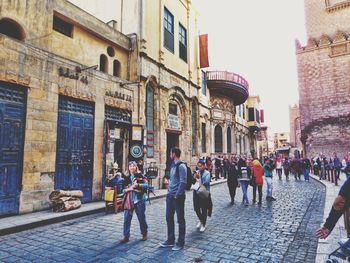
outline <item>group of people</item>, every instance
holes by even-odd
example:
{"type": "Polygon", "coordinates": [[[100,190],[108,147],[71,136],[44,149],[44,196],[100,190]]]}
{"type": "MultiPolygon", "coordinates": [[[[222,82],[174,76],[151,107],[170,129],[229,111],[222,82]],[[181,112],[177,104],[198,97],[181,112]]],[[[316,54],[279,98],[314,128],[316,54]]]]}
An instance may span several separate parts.
{"type": "Polygon", "coordinates": [[[350,153],[344,155],[342,159],[339,158],[335,152],[334,152],[332,156],[332,157],[327,158],[325,154],[321,153],[320,154],[316,156],[311,158],[312,162],[312,164],[311,168],[314,174],[318,176],[320,180],[326,179],[327,175],[331,172],[335,173],[336,178],[339,180],[340,178],[340,174],[343,173],[348,177],[350,176],[350,153]]]}
{"type": "MultiPolygon", "coordinates": [[[[188,166],[180,160],[181,154],[181,150],[175,147],[171,149],[170,154],[172,162],[170,169],[170,177],[166,201],[167,240],[160,244],[161,247],[171,247],[174,251],[182,249],[185,243],[186,224],[185,221],[185,201],[186,197],[185,190],[187,189],[189,182],[193,191],[193,207],[198,219],[197,229],[201,232],[205,232],[207,225],[207,217],[211,215],[213,207],[210,191],[210,184],[212,177],[212,172],[208,163],[208,158],[204,159],[199,159],[195,171],[192,173],[188,171],[188,166]],[[176,212],[176,214],[179,231],[177,242],[175,236],[175,223],[174,218],[176,212]]],[[[248,196],[248,187],[250,184],[253,188],[253,203],[256,203],[256,194],[258,191],[258,204],[262,205],[262,187],[264,182],[263,178],[264,176],[268,187],[266,200],[271,201],[277,200],[272,195],[272,172],[274,168],[274,162],[271,158],[267,160],[263,166],[258,159],[250,160],[243,156],[238,158],[234,157],[229,160],[225,157],[225,170],[232,204],[234,204],[236,189],[238,185],[242,188],[243,194],[243,198],[242,202],[246,207],[249,203],[248,196]]],[[[120,243],[125,243],[129,242],[130,236],[131,220],[135,211],[137,216],[143,241],[147,240],[148,227],[145,215],[148,183],[147,177],[143,175],[139,168],[138,162],[130,161],[128,167],[128,171],[123,175],[122,186],[122,191],[124,195],[122,205],[124,212],[123,238],[120,243]]]]}
{"type": "MultiPolygon", "coordinates": [[[[186,196],[185,191],[190,180],[193,192],[193,207],[198,219],[197,227],[200,232],[204,232],[207,226],[207,217],[211,215],[213,207],[210,191],[210,184],[212,177],[212,172],[210,162],[208,166],[208,158],[199,159],[195,171],[189,175],[188,170],[188,166],[180,160],[181,152],[180,148],[173,148],[170,152],[172,163],[170,171],[170,181],[166,198],[166,207],[167,239],[159,245],[163,248],[170,248],[174,251],[182,249],[185,244],[186,225],[185,218],[185,202],[186,196]],[[176,214],[179,231],[177,241],[175,235],[175,222],[174,217],[176,214]]],[[[223,157],[225,168],[225,175],[231,199],[231,204],[234,204],[237,186],[241,188],[243,195],[242,203],[247,207],[249,203],[248,192],[249,186],[252,186],[253,203],[262,204],[262,188],[265,180],[267,186],[266,201],[273,201],[277,200],[272,196],[272,183],[273,171],[276,170],[276,174],[280,176],[283,169],[287,177],[290,171],[296,175],[296,179],[300,178],[300,174],[303,173],[307,181],[309,176],[305,176],[305,170],[315,169],[317,160],[313,158],[311,162],[308,158],[299,159],[295,158],[291,159],[278,157],[274,158],[266,158],[262,160],[247,158],[244,156],[233,156],[229,159],[223,157]]],[[[123,238],[120,243],[125,243],[129,242],[130,236],[131,220],[135,211],[137,216],[143,241],[147,240],[148,227],[145,214],[147,197],[146,192],[148,185],[147,177],[143,175],[139,168],[139,164],[133,161],[128,164],[128,171],[123,175],[119,174],[123,179],[118,181],[119,186],[121,181],[124,195],[123,206],[124,213],[123,238]]],[[[326,238],[332,230],[345,209],[349,208],[350,200],[350,178],[348,177],[335,201],[326,223],[316,233],[319,238],[326,238]]],[[[338,168],[336,157],[333,162],[338,168]]],[[[350,164],[347,162],[346,167],[350,164]]]]}

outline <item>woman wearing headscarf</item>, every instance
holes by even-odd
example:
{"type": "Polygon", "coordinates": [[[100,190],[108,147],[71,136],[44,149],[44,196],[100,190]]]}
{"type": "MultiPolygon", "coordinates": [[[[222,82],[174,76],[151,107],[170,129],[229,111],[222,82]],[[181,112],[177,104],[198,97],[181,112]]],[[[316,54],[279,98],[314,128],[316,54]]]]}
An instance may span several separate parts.
{"type": "Polygon", "coordinates": [[[233,206],[236,193],[236,189],[238,185],[238,172],[237,167],[236,158],[232,157],[231,160],[228,165],[228,172],[227,183],[229,190],[231,201],[231,203],[233,206]]]}
{"type": "Polygon", "coordinates": [[[256,203],[256,190],[258,190],[259,199],[258,204],[261,205],[262,203],[262,196],[263,178],[263,172],[264,174],[263,168],[260,162],[256,159],[251,163],[253,164],[252,171],[252,178],[253,184],[252,182],[253,188],[253,203],[256,203]]]}
{"type": "Polygon", "coordinates": [[[140,227],[142,237],[142,241],[147,241],[147,232],[148,226],[146,220],[145,212],[146,208],[146,203],[148,183],[147,178],[139,171],[136,161],[131,161],[133,162],[129,162],[128,171],[125,179],[127,186],[124,190],[125,195],[123,203],[124,213],[124,226],[123,231],[124,237],[121,241],[121,243],[125,243],[129,242],[130,235],[131,221],[133,216],[134,210],[137,215],[140,227]]]}

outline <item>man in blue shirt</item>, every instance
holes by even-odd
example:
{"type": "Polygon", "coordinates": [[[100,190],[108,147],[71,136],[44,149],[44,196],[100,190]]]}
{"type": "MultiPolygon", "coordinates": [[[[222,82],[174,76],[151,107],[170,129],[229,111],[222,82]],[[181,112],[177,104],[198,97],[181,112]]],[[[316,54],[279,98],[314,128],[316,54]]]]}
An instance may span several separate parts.
{"type": "Polygon", "coordinates": [[[187,169],[185,164],[180,161],[181,150],[175,147],[171,149],[170,154],[172,161],[170,172],[170,181],[167,194],[166,201],[166,217],[168,233],[168,237],[166,241],[160,244],[161,247],[172,247],[173,251],[181,250],[183,248],[185,241],[185,219],[184,212],[185,194],[185,190],[187,179],[187,169]],[[179,234],[178,241],[175,245],[175,232],[174,215],[176,211],[179,228],[179,234]]]}

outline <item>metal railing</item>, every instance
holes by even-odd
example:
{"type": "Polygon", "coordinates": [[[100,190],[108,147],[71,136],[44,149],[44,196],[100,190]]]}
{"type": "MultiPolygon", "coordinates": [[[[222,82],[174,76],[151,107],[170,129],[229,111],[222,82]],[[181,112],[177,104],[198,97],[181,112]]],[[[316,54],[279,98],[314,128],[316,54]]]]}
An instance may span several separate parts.
{"type": "Polygon", "coordinates": [[[248,90],[249,90],[249,85],[248,81],[238,74],[232,72],[222,71],[208,71],[206,74],[206,80],[209,81],[227,81],[236,83],[241,85],[248,90]]]}

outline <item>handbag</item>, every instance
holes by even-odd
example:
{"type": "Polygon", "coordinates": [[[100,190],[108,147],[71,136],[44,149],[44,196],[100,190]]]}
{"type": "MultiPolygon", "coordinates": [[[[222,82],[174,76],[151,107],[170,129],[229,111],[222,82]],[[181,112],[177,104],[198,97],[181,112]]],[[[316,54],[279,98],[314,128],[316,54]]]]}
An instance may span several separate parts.
{"type": "Polygon", "coordinates": [[[201,185],[197,191],[198,196],[203,199],[207,199],[208,198],[210,193],[209,192],[204,185],[201,185]]]}
{"type": "Polygon", "coordinates": [[[199,187],[200,187],[200,183],[198,182],[194,183],[196,184],[192,184],[191,189],[192,190],[198,191],[199,187]]]}
{"type": "Polygon", "coordinates": [[[114,189],[106,189],[105,192],[104,196],[104,200],[107,202],[113,202],[114,200],[114,189]]]}
{"type": "Polygon", "coordinates": [[[122,209],[125,210],[133,210],[134,208],[134,206],[132,198],[132,192],[130,191],[131,192],[127,192],[124,196],[122,205],[122,209]]]}

